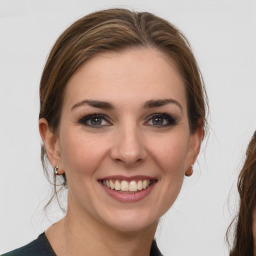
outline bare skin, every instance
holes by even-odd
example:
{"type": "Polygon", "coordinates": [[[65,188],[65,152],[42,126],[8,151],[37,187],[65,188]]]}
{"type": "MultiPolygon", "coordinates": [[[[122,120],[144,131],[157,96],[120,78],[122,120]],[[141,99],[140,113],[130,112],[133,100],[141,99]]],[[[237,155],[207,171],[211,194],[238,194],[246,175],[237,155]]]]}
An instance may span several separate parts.
{"type": "Polygon", "coordinates": [[[58,165],[60,174],[65,172],[68,182],[68,207],[66,216],[47,230],[46,235],[56,253],[61,256],[99,255],[149,256],[151,246],[159,218],[172,206],[180,191],[185,173],[195,161],[200,149],[203,130],[200,126],[195,133],[191,134],[188,121],[186,95],[183,81],[174,62],[158,51],[150,48],[130,49],[119,53],[104,53],[96,56],[83,65],[71,78],[66,88],[58,133],[53,134],[45,119],[40,119],[39,125],[41,137],[44,142],[49,160],[53,167],[58,165]],[[125,192],[117,188],[123,181],[127,182],[134,181],[138,187],[136,192],[125,192]],[[143,189],[139,191],[139,180],[149,181],[143,189]],[[115,188],[110,188],[109,182],[119,178],[115,188]]]}
{"type": "Polygon", "coordinates": [[[112,228],[107,229],[94,220],[85,222],[84,217],[80,220],[73,221],[72,214],[68,215],[68,216],[52,226],[47,230],[46,235],[57,255],[66,256],[70,255],[85,256],[94,255],[98,256],[103,255],[109,256],[114,255],[136,256],[145,255],[149,256],[152,241],[157,227],[157,223],[148,228],[139,232],[122,233],[114,231],[112,228]]]}

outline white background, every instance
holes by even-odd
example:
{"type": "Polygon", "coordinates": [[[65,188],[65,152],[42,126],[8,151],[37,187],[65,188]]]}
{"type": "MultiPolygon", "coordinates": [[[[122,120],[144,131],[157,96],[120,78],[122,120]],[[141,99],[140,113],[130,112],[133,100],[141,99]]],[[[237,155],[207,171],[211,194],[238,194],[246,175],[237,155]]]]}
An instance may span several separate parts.
{"type": "MultiPolygon", "coordinates": [[[[40,76],[51,46],[66,27],[79,18],[93,11],[110,7],[126,7],[141,11],[150,11],[168,20],[180,28],[189,39],[203,74],[210,102],[210,135],[195,167],[194,175],[190,178],[186,178],[180,196],[169,212],[162,218],[157,234],[158,245],[166,256],[217,256],[228,255],[225,237],[226,229],[235,213],[237,197],[235,183],[244,158],[245,149],[256,126],[256,5],[254,0],[159,0],[155,1],[137,0],[92,0],[0,0],[0,253],[8,251],[31,241],[51,223],[45,216],[42,208],[47,199],[50,188],[43,175],[40,160],[40,140],[38,132],[38,116],[39,108],[38,91],[40,76]]],[[[54,222],[60,216],[52,211],[48,218],[54,222]]]]}

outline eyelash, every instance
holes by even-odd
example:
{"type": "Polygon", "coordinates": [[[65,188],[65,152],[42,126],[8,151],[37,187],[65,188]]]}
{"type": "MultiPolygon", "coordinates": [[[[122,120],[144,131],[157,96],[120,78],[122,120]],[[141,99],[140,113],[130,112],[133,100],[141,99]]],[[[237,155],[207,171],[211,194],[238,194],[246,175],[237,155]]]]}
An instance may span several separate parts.
{"type": "Polygon", "coordinates": [[[110,126],[111,124],[106,115],[102,114],[90,114],[88,115],[87,115],[79,119],[78,123],[79,123],[83,125],[95,128],[101,128],[105,126],[110,126]],[[103,124],[105,125],[100,124],[92,125],[94,124],[89,124],[88,122],[93,120],[94,118],[94,121],[97,119],[101,121],[105,121],[109,124],[103,124]]]}
{"type": "MultiPolygon", "coordinates": [[[[171,126],[173,126],[177,124],[177,120],[175,118],[168,114],[164,113],[155,113],[147,117],[146,121],[144,124],[148,126],[153,126],[159,128],[171,126]],[[154,124],[153,122],[153,119],[163,120],[161,124],[154,124]],[[153,124],[150,124],[150,120],[152,123],[153,124]]],[[[110,126],[112,125],[107,116],[103,114],[89,114],[79,119],[78,123],[89,127],[96,128],[101,128],[106,126],[110,126]],[[94,124],[90,123],[90,124],[88,123],[93,121],[93,120],[97,122],[98,121],[100,121],[100,124],[94,124]],[[102,125],[102,122],[104,121],[107,123],[102,125]]]]}
{"type": "Polygon", "coordinates": [[[164,113],[157,113],[150,115],[147,119],[146,123],[150,123],[148,122],[154,119],[160,119],[164,122],[165,121],[167,122],[163,124],[150,124],[150,125],[160,128],[164,127],[173,126],[177,124],[177,120],[172,116],[168,114],[164,113]]]}

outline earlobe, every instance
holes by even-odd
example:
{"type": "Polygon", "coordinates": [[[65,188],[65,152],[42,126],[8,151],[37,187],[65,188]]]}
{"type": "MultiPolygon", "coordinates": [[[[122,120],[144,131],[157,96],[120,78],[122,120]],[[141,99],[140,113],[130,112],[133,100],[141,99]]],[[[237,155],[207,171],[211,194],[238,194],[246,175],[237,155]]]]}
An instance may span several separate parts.
{"type": "Polygon", "coordinates": [[[57,166],[60,162],[61,158],[60,157],[60,150],[58,137],[56,136],[50,128],[46,119],[45,118],[41,118],[39,121],[39,129],[40,135],[45,147],[48,159],[50,163],[53,167],[57,166]]]}
{"type": "Polygon", "coordinates": [[[185,176],[190,177],[193,173],[193,165],[191,165],[189,169],[185,172],[185,176]]]}

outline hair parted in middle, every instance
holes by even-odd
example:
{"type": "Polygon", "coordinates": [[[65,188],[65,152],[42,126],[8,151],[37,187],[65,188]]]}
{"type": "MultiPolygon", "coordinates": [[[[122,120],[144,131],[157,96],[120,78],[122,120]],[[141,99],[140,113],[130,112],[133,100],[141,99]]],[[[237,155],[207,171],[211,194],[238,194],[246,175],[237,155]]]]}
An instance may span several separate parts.
{"type": "MultiPolygon", "coordinates": [[[[57,40],[52,49],[49,56],[42,75],[40,85],[40,111],[39,118],[45,118],[49,126],[53,133],[57,133],[66,85],[72,76],[84,63],[98,54],[105,52],[120,52],[127,49],[150,47],[162,52],[168,57],[172,59],[176,64],[184,82],[186,94],[188,110],[188,118],[191,133],[195,132],[199,126],[206,127],[207,98],[201,74],[188,42],[181,32],[174,26],[165,20],[150,13],[146,12],[137,12],[124,9],[108,9],[90,14],[78,20],[64,31],[57,40]]],[[[47,156],[43,144],[42,147],[41,158],[46,176],[49,177],[46,166],[47,156]]],[[[66,178],[64,173],[64,185],[66,185],[66,178]]]]}

